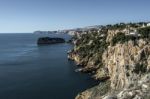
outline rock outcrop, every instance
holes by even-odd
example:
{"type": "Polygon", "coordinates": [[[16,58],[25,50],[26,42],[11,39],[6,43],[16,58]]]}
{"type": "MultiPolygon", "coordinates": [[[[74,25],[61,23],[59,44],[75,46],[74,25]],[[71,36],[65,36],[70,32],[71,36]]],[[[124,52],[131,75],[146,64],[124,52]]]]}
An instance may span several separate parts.
{"type": "Polygon", "coordinates": [[[102,29],[100,32],[90,33],[85,34],[80,36],[80,38],[76,39],[74,42],[75,47],[74,48],[70,53],[68,57],[73,60],[84,69],[81,70],[84,72],[92,72],[94,78],[105,82],[102,85],[101,83],[93,88],[89,89],[84,92],[79,94],[76,98],[77,99],[150,99],[150,27],[143,28],[137,27],[139,28],[133,28],[138,30],[139,33],[134,35],[129,35],[128,32],[125,32],[124,29],[121,30],[117,28],[113,29],[107,28],[102,29]]]}
{"type": "Polygon", "coordinates": [[[148,70],[149,72],[149,63],[148,63],[150,55],[150,45],[146,43],[147,42],[141,39],[136,42],[138,42],[137,44],[139,45],[135,45],[133,41],[126,42],[125,44],[118,44],[115,46],[109,46],[107,50],[103,53],[103,58],[102,56],[103,63],[106,68],[108,68],[108,70],[111,82],[111,88],[116,89],[121,89],[125,87],[127,87],[135,83],[134,81],[138,80],[142,74],[147,72],[148,70]]]}
{"type": "Polygon", "coordinates": [[[40,45],[54,44],[59,43],[65,43],[65,40],[62,38],[54,38],[46,37],[42,37],[38,39],[37,44],[40,45]]]}

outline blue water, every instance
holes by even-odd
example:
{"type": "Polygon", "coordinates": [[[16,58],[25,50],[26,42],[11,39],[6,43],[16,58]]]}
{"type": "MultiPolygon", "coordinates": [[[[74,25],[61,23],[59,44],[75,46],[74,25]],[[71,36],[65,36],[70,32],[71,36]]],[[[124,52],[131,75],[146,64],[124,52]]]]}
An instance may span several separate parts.
{"type": "Polygon", "coordinates": [[[76,67],[75,64],[67,59],[67,51],[72,48],[72,45],[64,43],[65,44],[58,44],[46,46],[38,46],[37,47],[36,42],[38,38],[44,36],[57,37],[61,37],[66,39],[66,40],[70,38],[70,36],[62,34],[62,35],[55,34],[51,35],[31,34],[25,34],[22,33],[18,34],[0,34],[0,99],[74,99],[75,96],[80,92],[96,84],[96,82],[90,78],[90,76],[86,74],[73,72],[76,67]]]}

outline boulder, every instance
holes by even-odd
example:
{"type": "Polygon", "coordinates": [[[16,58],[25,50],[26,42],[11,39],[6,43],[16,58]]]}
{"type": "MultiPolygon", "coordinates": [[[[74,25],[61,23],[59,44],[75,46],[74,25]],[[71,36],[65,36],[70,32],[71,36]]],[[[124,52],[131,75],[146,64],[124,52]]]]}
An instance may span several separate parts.
{"type": "Polygon", "coordinates": [[[62,38],[56,38],[46,37],[42,37],[38,39],[37,44],[40,45],[53,44],[61,43],[65,43],[65,40],[62,38]]]}

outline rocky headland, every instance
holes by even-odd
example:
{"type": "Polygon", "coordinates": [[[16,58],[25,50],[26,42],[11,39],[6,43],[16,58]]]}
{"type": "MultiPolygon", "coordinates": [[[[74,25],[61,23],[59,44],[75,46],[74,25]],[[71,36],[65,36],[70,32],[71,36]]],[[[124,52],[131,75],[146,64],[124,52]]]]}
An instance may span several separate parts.
{"type": "Polygon", "coordinates": [[[69,52],[68,57],[70,59],[76,62],[77,65],[80,66],[80,70],[81,72],[92,73],[93,75],[92,77],[96,79],[96,80],[100,80],[102,82],[100,84],[92,88],[88,89],[83,92],[78,94],[75,99],[150,99],[150,27],[146,25],[148,23],[119,23],[121,24],[110,25],[104,26],[97,30],[93,30],[89,31],[75,35],[73,39],[74,48],[69,52]]]}

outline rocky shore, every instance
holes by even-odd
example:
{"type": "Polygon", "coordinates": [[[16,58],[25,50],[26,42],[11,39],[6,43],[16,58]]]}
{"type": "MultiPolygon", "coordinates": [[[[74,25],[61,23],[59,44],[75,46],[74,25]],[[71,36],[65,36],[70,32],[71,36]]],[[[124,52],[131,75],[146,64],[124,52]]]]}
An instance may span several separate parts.
{"type": "Polygon", "coordinates": [[[88,31],[84,34],[76,35],[75,36],[73,40],[74,48],[70,52],[68,55],[68,58],[76,62],[76,64],[80,66],[80,70],[81,72],[92,73],[95,79],[103,81],[98,85],[83,92],[78,94],[75,99],[150,99],[150,27],[148,26],[144,26],[140,23],[133,23],[125,24],[121,23],[121,24],[110,25],[104,26],[101,29],[88,31]]]}

